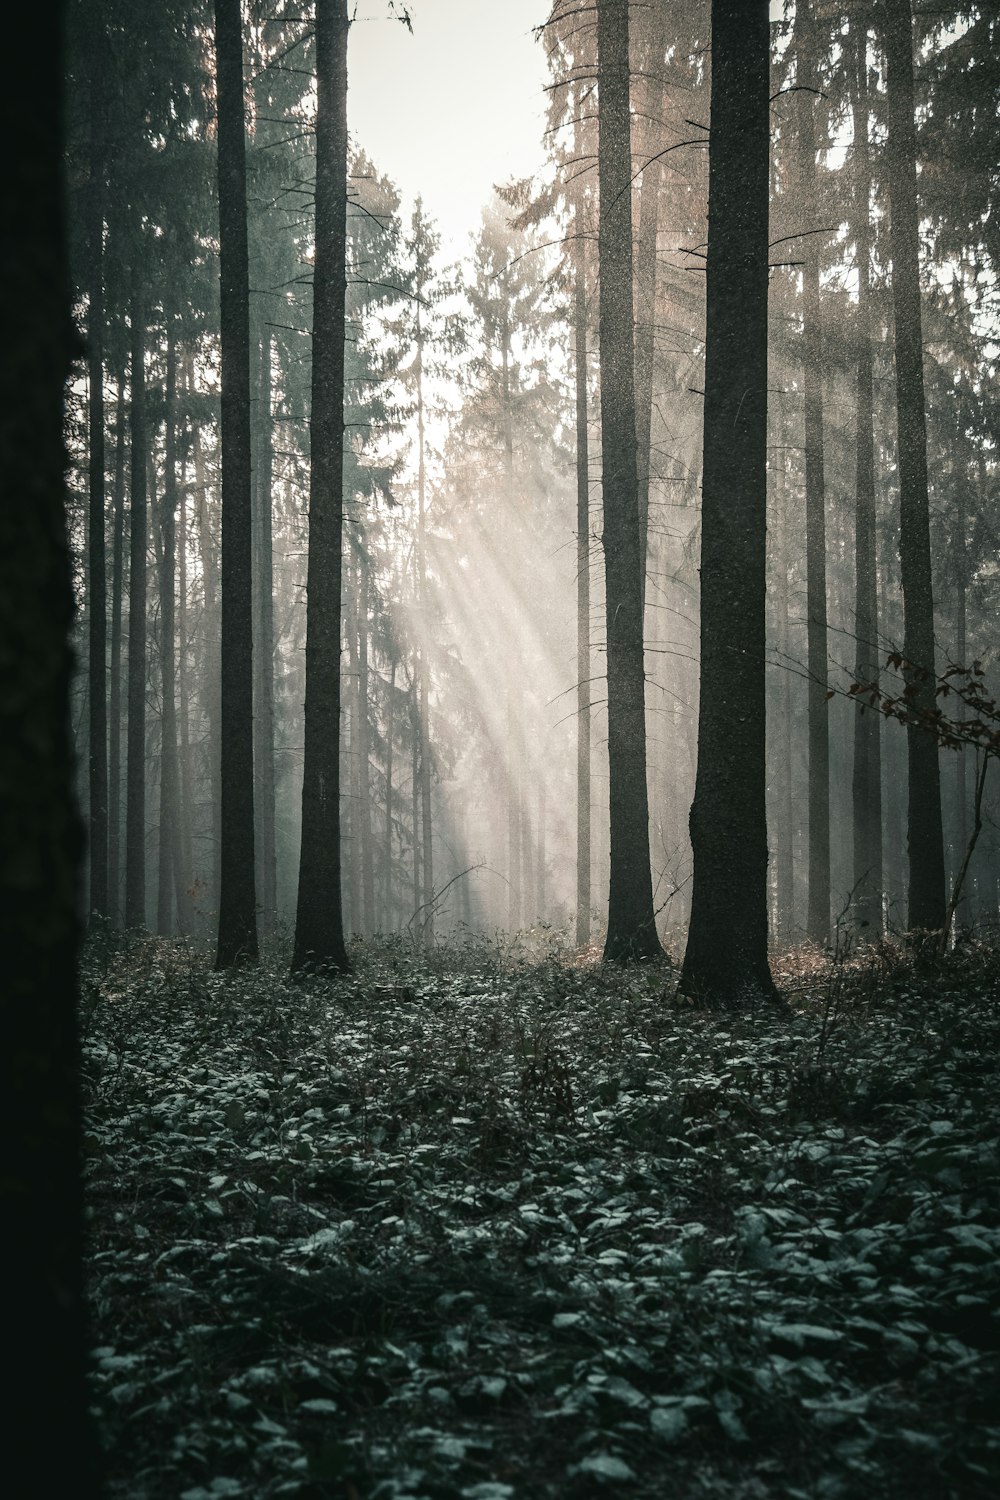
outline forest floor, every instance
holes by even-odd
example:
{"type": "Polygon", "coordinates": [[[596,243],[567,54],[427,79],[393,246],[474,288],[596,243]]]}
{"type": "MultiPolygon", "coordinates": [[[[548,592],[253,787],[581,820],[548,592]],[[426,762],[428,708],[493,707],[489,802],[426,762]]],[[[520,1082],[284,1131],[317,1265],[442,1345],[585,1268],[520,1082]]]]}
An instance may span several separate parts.
{"type": "Polygon", "coordinates": [[[997,1496],[1000,1485],[1000,954],[972,942],[922,974],[889,945],[846,964],[787,962],[780,972],[792,1010],[728,1018],[677,1004],[669,966],[624,972],[558,955],[533,963],[486,941],[421,956],[391,943],[357,949],[353,976],[292,984],[279,957],[254,972],[222,976],[183,945],[94,943],[85,955],[83,995],[91,1291],[96,1343],[95,1399],[117,1500],[293,1496],[305,1500],[504,1500],[620,1494],[742,1500],[997,1496]]]}

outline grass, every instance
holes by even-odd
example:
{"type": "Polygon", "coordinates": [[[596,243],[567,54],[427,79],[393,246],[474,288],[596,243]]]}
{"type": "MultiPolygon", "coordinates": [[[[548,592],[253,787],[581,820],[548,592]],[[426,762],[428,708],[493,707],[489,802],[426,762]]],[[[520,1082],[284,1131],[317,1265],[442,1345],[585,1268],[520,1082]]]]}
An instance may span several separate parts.
{"type": "Polygon", "coordinates": [[[998,955],[974,943],[919,973],[888,947],[839,965],[787,961],[781,971],[792,1013],[725,1018],[675,1003],[670,968],[623,972],[558,954],[528,962],[502,942],[416,955],[392,944],[359,948],[354,976],[291,984],[282,965],[221,977],[185,948],[152,941],[87,954],[84,1003],[95,1391],[115,1495],[132,1500],[218,1496],[510,1500],[539,1496],[848,1497],[994,1496],[1000,1489],[1000,1212],[998,955]]]}

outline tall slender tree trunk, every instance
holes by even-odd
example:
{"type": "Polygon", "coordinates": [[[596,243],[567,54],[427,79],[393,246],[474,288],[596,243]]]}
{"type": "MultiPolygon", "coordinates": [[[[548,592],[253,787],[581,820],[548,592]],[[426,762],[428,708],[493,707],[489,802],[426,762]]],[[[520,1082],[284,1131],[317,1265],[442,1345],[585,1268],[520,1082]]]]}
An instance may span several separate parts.
{"type": "MultiPolygon", "coordinates": [[[[856,198],[855,246],[858,271],[858,331],[856,399],[855,614],[856,647],[855,680],[860,683],[877,682],[879,672],[874,435],[874,354],[872,334],[870,193],[871,187],[867,51],[868,29],[865,21],[852,20],[855,48],[855,92],[853,119],[856,198]]],[[[858,924],[875,936],[881,936],[883,871],[881,775],[881,716],[877,708],[855,712],[854,725],[852,793],[853,809],[853,877],[858,924]]]]}
{"type": "MultiPolygon", "coordinates": [[[[957,477],[954,558],[955,616],[955,660],[960,665],[967,665],[967,594],[968,564],[967,560],[965,474],[957,477]]],[[[969,843],[970,832],[969,821],[970,808],[967,772],[970,750],[967,746],[960,749],[956,755],[955,791],[956,799],[956,867],[960,865],[969,843]]],[[[970,921],[972,910],[972,881],[966,878],[956,911],[956,924],[963,925],[970,921]]],[[[961,446],[962,435],[958,433],[956,441],[961,446]]],[[[965,714],[963,709],[958,716],[964,720],[965,714]]]]}
{"type": "Polygon", "coordinates": [[[412,849],[412,903],[414,918],[414,937],[419,941],[420,931],[418,920],[420,913],[422,884],[421,880],[422,864],[421,857],[419,780],[419,718],[416,679],[411,686],[410,708],[412,747],[411,783],[412,849]]]}
{"type": "Polygon", "coordinates": [[[193,798],[190,732],[190,694],[188,656],[189,649],[187,540],[188,536],[187,477],[185,472],[180,492],[179,513],[177,635],[178,727],[178,744],[180,807],[180,878],[183,884],[188,924],[193,927],[193,911],[191,907],[191,893],[193,886],[193,798]]]}
{"type": "Polygon", "coordinates": [[[628,17],[628,0],[597,0],[599,151],[599,318],[604,546],[606,585],[610,850],[610,884],[605,958],[619,963],[660,956],[652,902],[646,762],[645,694],[634,375],[628,17]]]}
{"type": "Polygon", "coordinates": [[[825,945],[830,932],[830,778],[825,487],[824,462],[823,353],[822,310],[820,292],[820,240],[817,234],[816,146],[814,122],[815,50],[812,13],[807,5],[796,7],[797,82],[802,89],[798,141],[799,186],[808,234],[800,243],[803,266],[803,341],[806,521],[806,582],[808,705],[808,887],[807,930],[812,940],[825,945]]]}
{"type": "Polygon", "coordinates": [[[176,412],[176,345],[171,319],[168,311],[165,395],[165,474],[161,520],[160,598],[161,732],[161,755],[159,841],[158,931],[170,932],[173,905],[179,932],[190,932],[189,883],[182,866],[180,791],[177,740],[176,691],[176,625],[175,620],[177,471],[176,412]]]}
{"type": "Polygon", "coordinates": [[[259,368],[257,384],[256,469],[254,477],[255,524],[254,528],[255,556],[253,575],[256,596],[254,670],[254,761],[257,873],[257,890],[260,906],[260,928],[265,935],[273,932],[276,914],[275,778],[274,735],[274,659],[272,522],[272,482],[273,448],[271,413],[271,332],[266,327],[261,330],[259,345],[259,368]]]}
{"type": "Polygon", "coordinates": [[[394,647],[390,663],[390,676],[386,717],[385,822],[384,931],[389,932],[394,931],[393,876],[393,788],[395,716],[395,685],[398,665],[394,647]]]}
{"type": "Polygon", "coordinates": [[[147,442],[145,408],[145,311],[138,273],[133,269],[131,293],[131,447],[129,519],[130,527],[128,665],[128,711],[126,757],[126,817],[125,928],[142,929],[146,924],[145,893],[145,747],[147,551],[146,493],[147,489],[147,442]]]}
{"type": "MultiPolygon", "coordinates": [[[[203,647],[202,673],[207,732],[207,754],[211,817],[210,827],[212,860],[208,906],[213,910],[217,908],[220,880],[221,846],[220,661],[218,644],[219,622],[219,566],[218,549],[212,529],[208,493],[208,478],[197,423],[192,432],[199,547],[202,567],[202,625],[201,632],[203,647]]],[[[193,373],[188,365],[188,389],[193,385],[193,373]]]]}
{"type": "Polygon", "coordinates": [[[12,68],[0,100],[0,129],[10,153],[0,184],[0,257],[6,308],[0,383],[0,731],[4,772],[0,778],[0,1147],[0,1284],[2,1288],[4,1361],[11,1378],[4,1399],[4,1465],[12,1492],[93,1500],[100,1491],[100,1457],[89,1414],[87,1316],[84,1296],[77,967],[82,837],[74,796],[69,710],[73,663],[69,640],[74,607],[66,520],[64,392],[75,356],[65,220],[64,4],[53,3],[37,8],[19,7],[3,19],[12,68]]]}
{"type": "Polygon", "coordinates": [[[361,848],[361,786],[360,771],[361,749],[358,626],[358,569],[356,553],[349,550],[345,566],[346,582],[345,630],[348,652],[347,722],[348,726],[347,755],[347,781],[349,789],[345,834],[349,853],[348,908],[350,915],[349,931],[357,935],[366,935],[368,917],[363,898],[361,848]]]}
{"type": "MultiPolygon", "coordinates": [[[[574,333],[576,429],[576,549],[577,586],[577,744],[576,942],[582,946],[589,942],[591,918],[591,710],[589,468],[586,247],[586,227],[584,190],[578,180],[574,204],[574,333]]],[[[575,129],[575,155],[578,160],[582,152],[580,123],[575,129]]]]}
{"type": "Polygon", "coordinates": [[[358,564],[359,579],[358,628],[359,794],[358,822],[361,841],[361,871],[366,927],[367,932],[376,932],[378,925],[375,897],[374,862],[372,832],[370,754],[369,653],[369,637],[368,624],[369,602],[368,564],[365,557],[359,555],[358,564]]]}
{"type": "Polygon", "coordinates": [[[221,825],[219,923],[216,963],[219,969],[258,961],[254,844],[252,548],[252,493],[250,421],[250,358],[243,54],[240,0],[214,0],[218,95],[218,161],[220,232],[221,334],[221,471],[222,521],[221,566],[221,825]]]}
{"type": "Polygon", "coordinates": [[[122,919],[120,844],[121,803],[121,742],[122,736],[121,681],[122,613],[124,586],[124,506],[125,484],[125,437],[126,427],[124,394],[125,380],[124,369],[118,369],[116,389],[116,437],[113,508],[110,671],[108,706],[109,749],[108,782],[109,818],[108,822],[109,914],[116,923],[122,919]]]}
{"type": "Polygon", "coordinates": [[[769,103],[769,29],[767,0],[713,0],[701,584],[701,649],[697,779],[690,824],[694,861],[691,918],[681,981],[684,992],[721,1005],[744,1005],[776,995],[767,959],[767,841],[765,795],[765,628],[769,103]]]}
{"type": "Polygon", "coordinates": [[[105,106],[102,51],[103,19],[100,12],[91,19],[94,31],[90,75],[90,148],[88,202],[89,304],[87,333],[89,390],[89,514],[88,565],[89,765],[89,911],[103,920],[109,916],[108,863],[107,624],[105,516],[105,431],[103,346],[104,303],[105,106]]]}
{"type": "Polygon", "coordinates": [[[298,970],[310,963],[327,963],[345,972],[349,967],[343,933],[340,874],[339,756],[343,493],[347,160],[347,0],[317,0],[315,25],[318,104],[316,120],[316,225],[311,426],[310,431],[311,464],[307,587],[305,736],[302,805],[302,839],[293,966],[298,970]]]}
{"type": "MultiPolygon", "coordinates": [[[[887,84],[888,154],[900,511],[900,551],[907,678],[917,709],[932,712],[936,701],[933,600],[930,542],[919,256],[911,10],[909,0],[885,0],[884,15],[887,84]]],[[[946,916],[945,873],[938,746],[935,737],[917,724],[907,725],[908,796],[907,843],[909,856],[908,923],[910,930],[940,930],[946,916]]]]}
{"type": "Polygon", "coordinates": [[[640,556],[640,580],[643,609],[645,605],[647,564],[649,545],[649,504],[653,383],[657,280],[657,252],[662,163],[659,152],[662,133],[667,6],[659,3],[646,9],[640,56],[644,75],[640,98],[642,157],[636,256],[635,294],[636,314],[635,359],[636,446],[640,556]]]}
{"type": "MultiPolygon", "coordinates": [[[[524,892],[522,880],[523,851],[521,801],[523,793],[521,723],[523,708],[520,689],[521,665],[517,644],[512,642],[513,659],[506,686],[507,746],[505,761],[507,799],[508,929],[516,932],[524,923],[524,892]]],[[[501,534],[514,525],[514,483],[512,397],[510,368],[511,352],[511,337],[509,325],[505,317],[501,331],[501,397],[503,412],[505,499],[501,534]]]]}
{"type": "Polygon", "coordinates": [[[433,912],[434,879],[431,786],[432,765],[429,714],[429,674],[427,662],[427,643],[430,636],[427,609],[425,417],[424,412],[423,373],[424,338],[419,301],[416,313],[416,323],[418,458],[418,509],[417,562],[418,606],[420,626],[417,661],[419,692],[420,760],[420,788],[423,860],[422,878],[423,900],[425,907],[423,937],[425,944],[431,945],[434,939],[433,912]]]}

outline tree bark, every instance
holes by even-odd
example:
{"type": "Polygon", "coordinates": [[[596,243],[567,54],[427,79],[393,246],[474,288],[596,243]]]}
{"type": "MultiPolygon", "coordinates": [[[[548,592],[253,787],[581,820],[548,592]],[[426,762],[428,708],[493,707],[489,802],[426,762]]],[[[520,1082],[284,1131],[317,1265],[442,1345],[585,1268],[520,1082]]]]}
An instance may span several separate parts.
{"type": "Polygon", "coordinates": [[[610,798],[610,884],[605,959],[618,962],[648,959],[661,955],[653,911],[649,845],[640,538],[639,530],[634,367],[628,21],[628,0],[597,0],[599,153],[599,325],[605,577],[606,581],[609,794],[610,798]]]}
{"type": "Polygon", "coordinates": [[[797,82],[801,88],[798,145],[799,187],[807,236],[798,242],[803,264],[803,352],[805,456],[807,662],[808,678],[808,887],[807,928],[810,938],[822,945],[828,941],[830,929],[830,777],[825,488],[824,455],[823,364],[824,359],[820,286],[820,238],[817,233],[816,146],[814,122],[815,96],[813,19],[809,6],[800,4],[796,9],[797,82]]]}
{"type": "MultiPolygon", "coordinates": [[[[420,787],[423,861],[422,870],[422,896],[424,907],[423,942],[429,946],[434,942],[433,908],[434,879],[431,786],[431,752],[429,714],[429,675],[427,663],[427,644],[429,637],[427,610],[425,425],[424,414],[423,375],[424,338],[419,300],[416,307],[416,377],[418,440],[418,515],[417,552],[418,616],[420,624],[417,658],[419,693],[420,757],[420,787]]],[[[422,280],[417,287],[418,295],[424,291],[422,280]]]]}
{"type": "Polygon", "coordinates": [[[347,162],[347,0],[317,0],[315,29],[318,103],[316,121],[316,250],[315,255],[307,612],[305,730],[302,806],[302,837],[293,968],[322,963],[346,972],[349,965],[344,939],[340,871],[340,654],[341,650],[347,162]]]}
{"type": "Polygon", "coordinates": [[[767,845],[765,795],[765,634],[769,83],[768,0],[713,0],[711,111],[701,577],[701,650],[697,780],[690,818],[694,863],[691,918],[681,982],[684,993],[720,1005],[746,1005],[776,997],[767,957],[767,845]]]}
{"type": "MultiPolygon", "coordinates": [[[[591,712],[589,477],[586,234],[583,188],[578,179],[574,203],[574,328],[576,437],[577,680],[577,797],[576,942],[581,946],[589,943],[591,918],[591,712]]],[[[575,130],[575,155],[578,161],[582,151],[580,123],[575,130]]]]}
{"type": "MultiPolygon", "coordinates": [[[[874,353],[872,340],[870,195],[871,191],[867,74],[868,24],[852,19],[855,47],[855,92],[853,119],[856,200],[855,205],[855,241],[858,272],[858,333],[856,403],[855,597],[855,680],[860,683],[877,682],[879,673],[874,434],[874,353]]],[[[881,716],[877,707],[855,712],[854,727],[852,790],[853,812],[853,878],[858,926],[872,936],[881,936],[883,881],[881,769],[881,716]]]]}
{"type": "Polygon", "coordinates": [[[274,658],[272,521],[272,477],[273,447],[271,413],[271,332],[262,327],[259,340],[259,373],[257,382],[256,467],[254,478],[255,517],[253,578],[256,596],[254,670],[254,757],[257,875],[261,933],[273,933],[276,915],[275,786],[274,728],[274,658]]]}
{"type": "Polygon", "coordinates": [[[108,855],[109,915],[116,924],[122,920],[120,827],[121,819],[121,740],[122,736],[121,681],[122,614],[124,583],[125,403],[124,395],[125,379],[124,370],[120,369],[117,376],[116,399],[116,439],[113,506],[110,672],[108,705],[109,735],[108,786],[109,817],[108,822],[108,855]]]}
{"type": "Polygon", "coordinates": [[[175,603],[177,481],[176,404],[176,345],[171,319],[168,312],[165,396],[165,464],[161,522],[160,590],[161,748],[159,826],[159,872],[157,930],[169,934],[174,909],[178,930],[185,935],[191,930],[188,891],[190,883],[182,867],[181,820],[176,707],[176,626],[175,603]]]}
{"type": "Polygon", "coordinates": [[[0,967],[0,1139],[3,1155],[0,1171],[0,1279],[4,1300],[4,1360],[11,1378],[4,1399],[4,1472],[33,1493],[91,1499],[99,1494],[99,1453],[88,1412],[86,1315],[84,1297],[77,982],[82,834],[74,796],[69,720],[73,602],[65,503],[64,392],[78,350],[72,326],[64,215],[63,4],[55,3],[5,16],[5,40],[17,62],[0,99],[0,127],[11,154],[0,183],[0,275],[8,298],[0,382],[0,750],[0,967]]]}
{"type": "Polygon", "coordinates": [[[221,480],[222,514],[221,569],[221,824],[219,921],[216,966],[221,969],[258,961],[254,845],[253,688],[252,600],[249,286],[247,236],[243,54],[240,0],[215,0],[215,30],[218,100],[218,152],[221,312],[221,480]]]}
{"type": "Polygon", "coordinates": [[[90,63],[90,151],[88,197],[89,305],[87,330],[89,390],[89,478],[88,599],[89,731],[88,758],[89,782],[89,911],[102,920],[109,916],[108,863],[107,634],[105,523],[105,430],[103,344],[104,304],[105,104],[103,80],[103,26],[100,12],[93,17],[93,38],[90,63]]]}
{"type": "MultiPolygon", "coordinates": [[[[918,710],[933,711],[935,704],[935,664],[920,287],[911,11],[909,0],[886,0],[884,15],[887,82],[888,155],[897,420],[897,445],[900,488],[900,551],[907,683],[918,710]]],[[[940,930],[945,918],[945,871],[938,748],[935,737],[915,723],[907,726],[908,798],[907,843],[909,857],[908,925],[911,930],[940,930]]]]}
{"type": "Polygon", "coordinates": [[[659,151],[663,131],[661,118],[663,109],[667,6],[661,3],[647,8],[640,55],[644,74],[644,85],[640,92],[642,158],[636,257],[635,295],[636,311],[635,360],[636,438],[641,593],[644,610],[649,539],[649,500],[657,277],[657,253],[662,163],[659,151]]]}
{"type": "MultiPolygon", "coordinates": [[[[145,313],[138,272],[133,268],[131,296],[131,446],[129,516],[130,531],[128,661],[128,710],[126,756],[126,821],[125,928],[135,930],[146,928],[145,891],[145,747],[147,548],[146,487],[147,444],[145,406],[145,313]]],[[[139,260],[139,246],[134,250],[139,260]]]]}
{"type": "Polygon", "coordinates": [[[366,557],[358,555],[358,684],[359,730],[358,753],[359,796],[358,821],[361,844],[361,872],[366,931],[371,934],[378,928],[375,903],[374,864],[372,839],[370,753],[369,648],[368,616],[369,606],[368,565],[366,557]]]}

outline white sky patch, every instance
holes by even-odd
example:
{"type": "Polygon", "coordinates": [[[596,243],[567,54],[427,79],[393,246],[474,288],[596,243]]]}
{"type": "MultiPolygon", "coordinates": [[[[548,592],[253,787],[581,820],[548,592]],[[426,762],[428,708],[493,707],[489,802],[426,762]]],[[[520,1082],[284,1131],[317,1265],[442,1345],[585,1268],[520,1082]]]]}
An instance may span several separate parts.
{"type": "Polygon", "coordinates": [[[549,0],[407,0],[414,34],[390,14],[386,0],[358,0],[357,17],[351,27],[349,47],[348,116],[352,139],[368,153],[377,169],[393,179],[401,193],[405,218],[418,193],[442,235],[441,261],[454,261],[466,253],[494,183],[533,174],[544,165],[545,51],[531,31],[548,17],[549,0]]]}

